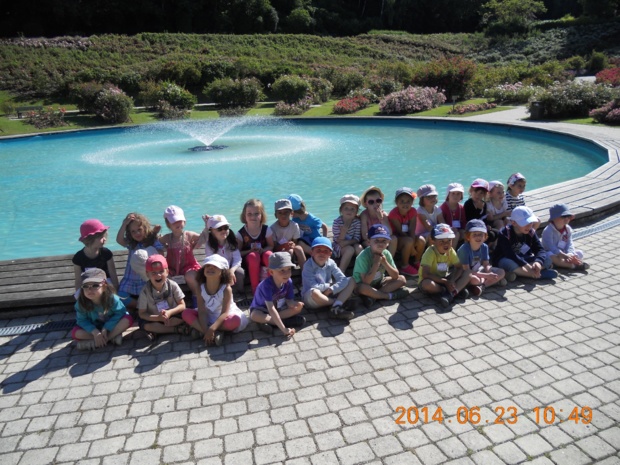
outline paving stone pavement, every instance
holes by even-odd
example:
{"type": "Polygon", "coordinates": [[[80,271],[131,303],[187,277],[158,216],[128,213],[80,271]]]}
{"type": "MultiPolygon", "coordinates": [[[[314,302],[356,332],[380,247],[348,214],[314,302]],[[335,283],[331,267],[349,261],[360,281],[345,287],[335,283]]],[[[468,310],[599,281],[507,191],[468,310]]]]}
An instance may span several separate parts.
{"type": "MultiPolygon", "coordinates": [[[[350,323],[329,319],[326,312],[307,313],[308,325],[287,342],[280,336],[268,337],[252,326],[217,348],[205,348],[202,343],[171,335],[152,347],[138,330],[128,335],[121,347],[109,347],[97,352],[79,352],[65,331],[0,338],[0,465],[71,464],[93,465],[218,464],[433,464],[620,464],[620,286],[618,282],[620,226],[577,240],[592,266],[588,274],[563,274],[554,282],[520,281],[455,305],[451,311],[441,313],[435,302],[415,290],[403,301],[366,310],[361,306],[350,323]]],[[[43,317],[0,321],[1,326],[41,322],[43,317]]],[[[51,319],[70,318],[74,315],[53,315],[51,319]]]]}

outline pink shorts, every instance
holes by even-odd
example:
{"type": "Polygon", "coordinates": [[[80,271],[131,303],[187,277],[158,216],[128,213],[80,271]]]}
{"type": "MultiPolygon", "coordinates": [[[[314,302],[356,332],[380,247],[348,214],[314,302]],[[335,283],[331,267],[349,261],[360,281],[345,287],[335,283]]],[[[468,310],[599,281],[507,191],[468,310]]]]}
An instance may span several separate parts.
{"type": "MultiPolygon", "coordinates": [[[[238,315],[234,314],[228,316],[223,322],[219,329],[225,331],[234,331],[241,325],[241,319],[238,315]]],[[[183,311],[182,316],[183,320],[189,325],[192,325],[198,318],[198,310],[194,309],[187,309],[183,311]]]]}

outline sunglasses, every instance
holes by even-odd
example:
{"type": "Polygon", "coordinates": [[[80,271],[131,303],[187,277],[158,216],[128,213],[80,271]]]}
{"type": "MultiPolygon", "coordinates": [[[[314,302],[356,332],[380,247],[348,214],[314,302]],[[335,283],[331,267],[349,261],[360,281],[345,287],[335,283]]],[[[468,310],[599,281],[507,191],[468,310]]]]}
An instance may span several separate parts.
{"type": "Polygon", "coordinates": [[[227,231],[229,230],[229,226],[228,225],[224,225],[215,229],[218,231],[227,231]]]}
{"type": "Polygon", "coordinates": [[[376,199],[370,199],[365,202],[369,205],[374,205],[376,203],[377,205],[381,204],[383,200],[380,198],[376,199]]]}
{"type": "Polygon", "coordinates": [[[85,290],[94,289],[98,289],[103,286],[103,284],[97,283],[95,284],[85,284],[81,285],[81,288],[85,290]]]}

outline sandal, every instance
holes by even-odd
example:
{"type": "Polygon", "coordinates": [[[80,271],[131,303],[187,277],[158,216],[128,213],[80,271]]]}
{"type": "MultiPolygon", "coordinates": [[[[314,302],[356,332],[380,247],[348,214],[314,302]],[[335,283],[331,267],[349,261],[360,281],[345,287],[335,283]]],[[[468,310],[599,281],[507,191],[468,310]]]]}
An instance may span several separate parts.
{"type": "Polygon", "coordinates": [[[187,336],[192,334],[191,333],[192,328],[186,324],[182,324],[175,327],[176,334],[185,335],[187,336]]]}

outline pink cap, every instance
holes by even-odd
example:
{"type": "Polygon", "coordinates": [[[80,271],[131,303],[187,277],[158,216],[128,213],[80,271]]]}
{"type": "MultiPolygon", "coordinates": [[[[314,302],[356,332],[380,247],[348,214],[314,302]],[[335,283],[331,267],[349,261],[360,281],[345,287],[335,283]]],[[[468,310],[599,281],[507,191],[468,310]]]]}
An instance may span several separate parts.
{"type": "Polygon", "coordinates": [[[166,209],[164,213],[164,218],[171,224],[172,224],[178,221],[186,221],[185,215],[183,210],[179,207],[174,205],[169,205],[166,209]]]}
{"type": "Polygon", "coordinates": [[[81,241],[89,236],[103,232],[107,231],[109,228],[109,226],[105,226],[102,222],[96,219],[89,219],[82,223],[80,227],[80,233],[81,235],[79,239],[81,241]]]}
{"type": "Polygon", "coordinates": [[[471,188],[482,188],[488,191],[489,191],[489,185],[487,181],[483,179],[479,178],[475,179],[471,185],[471,188]]]}
{"type": "Polygon", "coordinates": [[[145,266],[146,272],[158,271],[162,271],[168,268],[167,261],[165,257],[159,254],[155,254],[150,256],[146,261],[145,266]]]}

